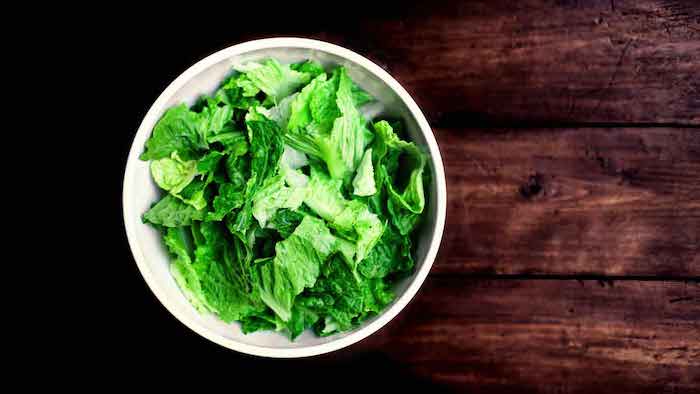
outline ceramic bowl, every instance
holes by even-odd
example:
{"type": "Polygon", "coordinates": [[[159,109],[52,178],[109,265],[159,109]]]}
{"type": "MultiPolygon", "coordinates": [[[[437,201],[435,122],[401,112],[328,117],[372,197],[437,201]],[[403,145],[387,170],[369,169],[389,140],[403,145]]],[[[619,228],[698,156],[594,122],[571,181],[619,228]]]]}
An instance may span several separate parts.
{"type": "Polygon", "coordinates": [[[384,70],[369,60],[345,48],[321,41],[297,38],[272,38],[245,42],[219,51],[194,64],[170,84],[157,99],[144,118],[135,136],[128,157],[123,186],[123,215],[129,243],[139,269],[148,285],[159,300],[175,317],[195,332],[216,343],[239,352],[262,356],[288,358],[312,356],[337,350],[362,340],[378,330],[398,314],[414,296],[424,281],[433,263],[441,241],[446,213],[446,188],[444,171],[439,149],[431,129],[422,112],[404,88],[384,70]],[[169,272],[169,257],[158,231],[141,221],[142,215],[160,195],[160,191],[150,177],[148,163],[138,159],[156,122],[168,108],[183,102],[191,104],[202,94],[213,92],[235,64],[259,60],[272,57],[283,63],[289,63],[312,59],[326,66],[345,66],[354,81],[377,100],[362,109],[369,120],[379,115],[403,119],[409,139],[426,147],[430,157],[429,170],[432,176],[426,192],[426,219],[420,230],[415,255],[416,264],[414,273],[396,284],[394,290],[397,297],[382,313],[365,321],[354,330],[326,337],[318,337],[308,329],[293,341],[279,332],[259,332],[243,334],[238,323],[226,324],[213,315],[200,315],[186,300],[169,272]]]}

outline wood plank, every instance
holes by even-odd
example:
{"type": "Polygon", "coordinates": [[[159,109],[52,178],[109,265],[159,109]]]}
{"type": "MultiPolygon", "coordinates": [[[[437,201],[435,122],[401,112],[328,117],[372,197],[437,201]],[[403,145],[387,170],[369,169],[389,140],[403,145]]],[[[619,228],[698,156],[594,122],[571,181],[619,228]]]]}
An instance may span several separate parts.
{"type": "Polygon", "coordinates": [[[360,392],[384,387],[395,393],[421,392],[516,393],[654,393],[697,393],[700,383],[700,289],[699,283],[628,281],[600,284],[595,281],[555,280],[477,280],[459,276],[429,276],[414,300],[390,323],[372,336],[350,347],[327,355],[305,359],[273,360],[243,355],[222,348],[195,334],[168,314],[142,284],[134,287],[132,303],[121,303],[109,320],[120,327],[112,336],[127,339],[116,346],[107,343],[100,351],[109,355],[116,368],[107,368],[99,363],[100,370],[121,375],[127,366],[130,375],[152,376],[154,367],[161,365],[167,370],[159,385],[172,381],[181,384],[193,382],[192,378],[172,379],[173,373],[183,363],[187,365],[187,376],[204,376],[209,378],[195,379],[196,384],[225,381],[229,384],[294,387],[306,384],[334,391],[339,388],[360,392]],[[117,355],[130,357],[126,367],[117,355]],[[133,318],[133,310],[141,311],[138,321],[133,318]]]}
{"type": "Polygon", "coordinates": [[[490,281],[430,276],[419,295],[399,317],[379,333],[353,348],[354,354],[376,350],[398,369],[418,380],[422,378],[445,390],[475,393],[541,392],[574,393],[608,392],[623,393],[691,393],[700,390],[700,287],[699,283],[626,281],[602,284],[591,281],[490,281]]]}
{"type": "Polygon", "coordinates": [[[700,276],[700,134],[698,130],[658,128],[632,129],[512,129],[494,130],[472,129],[434,129],[443,156],[448,184],[448,208],[445,235],[433,273],[578,274],[665,276],[679,277],[700,276]]]}
{"type": "Polygon", "coordinates": [[[356,49],[383,64],[414,96],[433,122],[440,124],[462,124],[476,119],[487,122],[670,122],[700,124],[700,3],[693,1],[632,0],[628,1],[565,1],[531,0],[525,1],[489,0],[472,2],[437,1],[423,2],[376,19],[366,18],[351,28],[351,33],[320,35],[356,49]]]}

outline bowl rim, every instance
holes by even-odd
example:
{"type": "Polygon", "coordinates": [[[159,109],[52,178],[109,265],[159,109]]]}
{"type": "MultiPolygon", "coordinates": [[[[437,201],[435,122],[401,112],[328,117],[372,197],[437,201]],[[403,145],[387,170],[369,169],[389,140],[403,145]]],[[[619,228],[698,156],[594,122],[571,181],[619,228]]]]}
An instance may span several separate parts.
{"type": "Polygon", "coordinates": [[[292,37],[275,37],[248,41],[231,46],[218,51],[197,62],[182,73],[160,94],[146,114],[134,136],[127,160],[124,176],[122,197],[123,217],[129,245],[136,263],[146,283],[158,300],[176,319],[201,336],[217,344],[235,351],[258,356],[277,358],[296,358],[313,356],[331,352],[359,342],[377,331],[394,318],[413,298],[426,278],[433,264],[441,242],[446,214],[446,185],[443,163],[438,146],[431,128],[422,112],[406,90],[388,73],[372,61],[346,48],[320,40],[292,37]],[[406,289],[389,308],[385,309],[374,321],[344,336],[326,343],[296,348],[278,348],[247,344],[230,339],[208,330],[206,326],[200,324],[178,309],[160,288],[156,279],[148,267],[147,260],[137,242],[136,225],[128,219],[133,212],[127,197],[132,193],[128,180],[134,175],[134,166],[143,147],[135,145],[139,135],[150,132],[159,114],[171,96],[192,78],[209,67],[230,57],[256,50],[281,47],[310,49],[329,53],[346,59],[357,64],[376,76],[398,95],[415,119],[426,141],[436,176],[436,217],[435,226],[425,259],[406,289]]]}

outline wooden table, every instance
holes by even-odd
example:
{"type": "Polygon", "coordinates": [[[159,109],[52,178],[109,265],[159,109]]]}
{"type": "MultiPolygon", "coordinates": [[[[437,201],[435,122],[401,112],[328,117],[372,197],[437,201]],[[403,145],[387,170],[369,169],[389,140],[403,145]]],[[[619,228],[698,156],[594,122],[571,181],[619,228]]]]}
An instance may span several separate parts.
{"type": "Polygon", "coordinates": [[[700,393],[700,181],[700,4],[696,1],[601,1],[487,0],[465,3],[442,1],[396,5],[341,21],[333,18],[283,21],[273,26],[227,25],[226,34],[203,34],[182,53],[181,42],[150,37],[148,56],[159,62],[139,70],[151,82],[136,112],[144,110],[166,84],[195,60],[223,47],[251,38],[285,35],[319,38],[351,48],[377,62],[399,80],[420,105],[432,125],[443,156],[448,184],[447,222],[440,253],[425,284],[412,303],[395,320],[367,340],[336,353],[307,360],[275,361],[242,356],[216,347],[175,322],[143,287],[130,301],[143,304],[148,297],[150,329],[137,333],[158,350],[148,357],[178,354],[177,342],[202,358],[212,357],[238,371],[282,369],[290,375],[315,373],[339,384],[365,386],[370,377],[415,389],[493,393],[537,392],[700,393]]]}

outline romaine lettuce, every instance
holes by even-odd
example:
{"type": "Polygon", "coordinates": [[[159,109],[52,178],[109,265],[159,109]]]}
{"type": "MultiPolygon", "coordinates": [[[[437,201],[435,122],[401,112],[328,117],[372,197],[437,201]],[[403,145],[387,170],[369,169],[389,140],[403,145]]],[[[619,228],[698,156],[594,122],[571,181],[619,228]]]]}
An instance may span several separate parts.
{"type": "Polygon", "coordinates": [[[379,313],[395,298],[390,288],[396,279],[410,274],[414,266],[412,237],[424,212],[427,155],[416,144],[402,140],[387,121],[367,122],[359,107],[373,98],[353,82],[343,66],[328,71],[314,60],[288,65],[271,59],[239,65],[211,96],[203,96],[190,108],[183,104],[168,109],[153,129],[141,159],[150,161],[151,176],[165,195],[144,214],[142,219],[162,232],[165,245],[173,257],[169,271],[187,299],[200,313],[214,313],[225,322],[240,321],[244,333],[270,329],[285,332],[292,340],[310,327],[319,335],[329,335],[354,328],[369,316],[379,313]]]}

